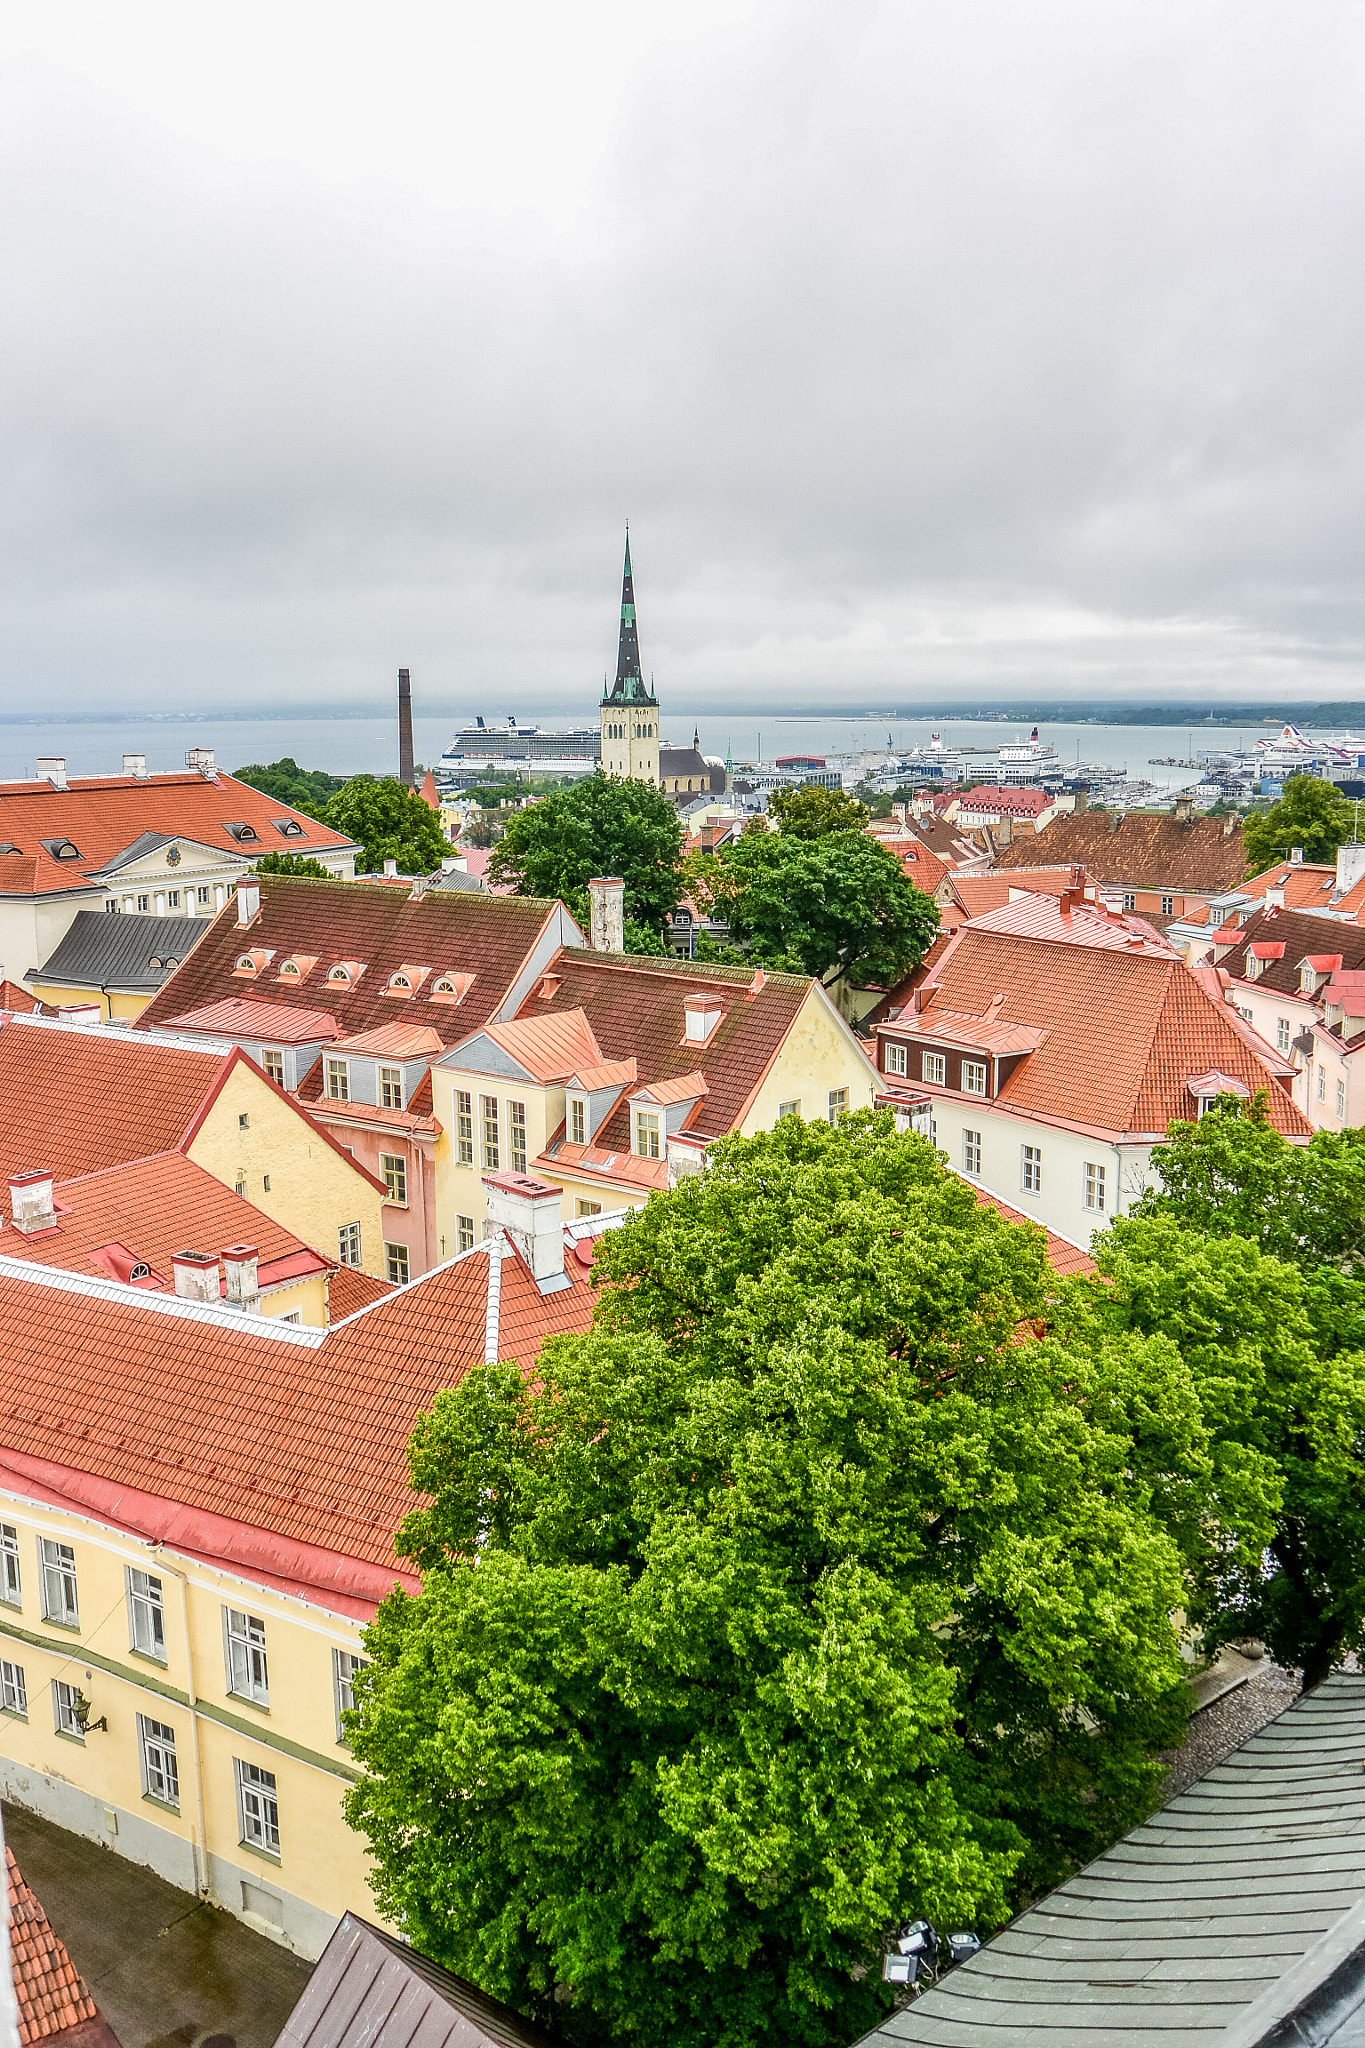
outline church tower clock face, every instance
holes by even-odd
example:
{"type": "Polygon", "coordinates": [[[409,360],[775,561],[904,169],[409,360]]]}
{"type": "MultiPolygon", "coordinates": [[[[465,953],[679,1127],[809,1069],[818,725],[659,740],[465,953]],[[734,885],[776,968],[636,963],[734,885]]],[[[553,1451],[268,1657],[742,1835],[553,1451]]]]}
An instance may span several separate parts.
{"type": "Polygon", "coordinates": [[[627,527],[618,644],[618,662],[615,682],[605,688],[601,705],[601,766],[605,774],[659,783],[659,709],[652,682],[646,684],[641,667],[628,528],[627,527]]]}

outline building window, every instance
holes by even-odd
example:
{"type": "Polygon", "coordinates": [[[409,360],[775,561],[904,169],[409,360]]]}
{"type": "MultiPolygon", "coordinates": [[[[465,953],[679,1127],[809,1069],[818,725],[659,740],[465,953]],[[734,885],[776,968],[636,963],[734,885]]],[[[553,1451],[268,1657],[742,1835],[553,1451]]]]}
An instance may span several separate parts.
{"type": "Polygon", "coordinates": [[[399,1110],[403,1109],[402,1073],[399,1067],[379,1066],[380,1106],[399,1110]]]}
{"type": "Polygon", "coordinates": [[[1084,1168],[1084,1208],[1101,1213],[1106,1210],[1106,1169],[1104,1165],[1086,1162],[1084,1168]]]}
{"type": "Polygon", "coordinates": [[[138,894],[136,899],[138,912],[144,914],[149,913],[151,905],[150,894],[138,894]]]}
{"type": "Polygon", "coordinates": [[[926,1051],[922,1053],[922,1077],[924,1081],[943,1085],[946,1079],[946,1055],[926,1051]]]}
{"type": "Polygon", "coordinates": [[[1039,1147],[1024,1144],[1021,1148],[1021,1186],[1023,1191],[1036,1194],[1041,1192],[1041,1151],[1039,1147]]]}
{"type": "Polygon", "coordinates": [[[177,1758],[174,1732],[168,1725],[139,1713],[137,1719],[143,1794],[178,1811],[180,1802],[177,1758]]]}
{"type": "Polygon", "coordinates": [[[1317,1073],[1317,1099],[1324,1102],[1326,1098],[1326,1077],[1325,1066],[1319,1062],[1317,1073]]]}
{"type": "Polygon", "coordinates": [[[262,1180],[263,1192],[269,1193],[271,1190],[271,1176],[265,1173],[262,1180]]]}
{"type": "Polygon", "coordinates": [[[0,1600],[18,1607],[22,1602],[18,1531],[14,1525],[0,1524],[0,1600]]]}
{"type": "Polygon", "coordinates": [[[801,1103],[799,1098],[794,1100],[779,1103],[777,1114],[778,1121],[791,1117],[799,1118],[801,1114],[801,1103]]]}
{"type": "Polygon", "coordinates": [[[1166,894],[1161,896],[1161,914],[1169,916],[1174,915],[1175,909],[1175,899],[1173,895],[1166,894]]]}
{"type": "Polygon", "coordinates": [[[345,1059],[329,1058],[326,1063],[326,1092],[329,1100],[349,1101],[349,1072],[348,1063],[345,1059]]]}
{"type": "Polygon", "coordinates": [[[456,1097],[457,1147],[459,1165],[472,1167],[474,1163],[474,1154],[472,1098],[469,1092],[457,1090],[456,1097]]]}
{"type": "Polygon", "coordinates": [[[1338,1078],[1336,1082],[1336,1114],[1338,1118],[1344,1119],[1346,1115],[1347,1101],[1347,1091],[1345,1079],[1338,1078]]]}
{"type": "Polygon", "coordinates": [[[476,1238],[474,1217],[465,1215],[456,1215],[457,1231],[457,1244],[459,1253],[466,1252],[474,1247],[476,1238]]]}
{"type": "Polygon", "coordinates": [[[281,1852],[276,1774],[265,1771],[246,1761],[234,1759],[238,1800],[240,1841],[277,1858],[281,1852]]]}
{"type": "Polygon", "coordinates": [[[197,898],[200,905],[207,906],[210,901],[210,891],[208,886],[200,886],[197,890],[197,898]]]}
{"type": "Polygon", "coordinates": [[[130,1649],[163,1662],[166,1660],[162,1582],[160,1578],[130,1567],[126,1573],[130,1649]]]}
{"type": "Polygon", "coordinates": [[[228,1692],[233,1695],[266,1707],[269,1702],[269,1690],[265,1622],[257,1617],[223,1607],[228,1692]]]}
{"type": "Polygon", "coordinates": [[[841,1116],[848,1111],[849,1101],[847,1087],[829,1091],[828,1100],[828,1115],[830,1124],[836,1124],[841,1116]]]}
{"type": "Polygon", "coordinates": [[[27,1718],[28,1708],[25,1674],[23,1666],[7,1661],[0,1661],[0,1711],[27,1718]]]}
{"type": "Polygon", "coordinates": [[[602,1203],[579,1197],[576,1203],[576,1214],[578,1218],[595,1216],[602,1214],[602,1203]]]}
{"type": "Polygon", "coordinates": [[[983,1062],[975,1062],[964,1060],[962,1064],[962,1091],[985,1097],[987,1091],[987,1065],[983,1062]]]}
{"type": "Polygon", "coordinates": [[[345,1266],[358,1268],[361,1264],[361,1224],[357,1221],[341,1226],[338,1232],[339,1256],[340,1263],[345,1266]]]}
{"type": "Polygon", "coordinates": [[[380,1153],[381,1173],[385,1183],[386,1199],[391,1203],[406,1205],[407,1200],[406,1185],[406,1160],[401,1156],[380,1153]]]}
{"type": "Polygon", "coordinates": [[[1276,1042],[1277,1050],[1282,1053],[1289,1053],[1291,1040],[1291,1028],[1289,1020],[1284,1018],[1278,1018],[1276,1025],[1276,1042]]]}
{"type": "Polygon", "coordinates": [[[406,1285],[409,1279],[409,1261],[407,1245],[388,1243],[386,1247],[387,1274],[390,1281],[399,1285],[406,1285]]]}
{"type": "Polygon", "coordinates": [[[509,1100],[507,1105],[509,1126],[509,1147],[511,1168],[514,1172],[525,1173],[527,1166],[527,1136],[525,1103],[509,1100]]]}
{"type": "Polygon", "coordinates": [[[169,892],[167,897],[168,905],[171,909],[180,909],[180,892],[176,890],[169,892]]]}
{"type": "Polygon", "coordinates": [[[84,1742],[84,1735],[77,1718],[77,1706],[78,1688],[62,1681],[53,1680],[52,1689],[55,1731],[84,1742]]]}
{"type": "Polygon", "coordinates": [[[1136,894],[1131,892],[1125,892],[1122,899],[1124,912],[1133,911],[1137,908],[1136,899],[1136,894]]]}
{"type": "Polygon", "coordinates": [[[239,1131],[244,1131],[248,1129],[250,1124],[249,1113],[244,1112],[239,1114],[238,1119],[239,1131]]]}
{"type": "Polygon", "coordinates": [[[42,1614],[45,1619],[73,1627],[79,1627],[76,1568],[73,1547],[62,1542],[39,1538],[42,1594],[42,1614]]]}
{"type": "MultiPolygon", "coordinates": [[[[636,1151],[639,1156],[651,1159],[658,1159],[660,1155],[659,1120],[657,1112],[636,1111],[636,1151]]],[[[784,1113],[786,1106],[779,1110],[779,1115],[784,1113]]]]}
{"type": "Polygon", "coordinates": [[[908,1072],[908,1060],[907,1049],[904,1044],[889,1042],[884,1045],[883,1056],[883,1072],[905,1076],[908,1072]]]}
{"type": "Polygon", "coordinates": [[[981,1170],[981,1135],[979,1131],[963,1129],[963,1172],[973,1177],[979,1177],[981,1170]]]}
{"type": "Polygon", "coordinates": [[[334,1698],[336,1713],[337,1741],[344,1744],[347,1739],[343,1719],[343,1715],[356,1711],[354,1681],[356,1674],[365,1668],[365,1660],[350,1652],[333,1649],[334,1698]]]}
{"type": "Polygon", "coordinates": [[[498,1099],[491,1096],[481,1096],[481,1123],[483,1168],[485,1172],[498,1170],[500,1165],[498,1110],[498,1099]]]}
{"type": "Polygon", "coordinates": [[[263,1070],[267,1077],[278,1086],[284,1087],[284,1065],[282,1052],[277,1050],[264,1050],[262,1057],[263,1070]]]}
{"type": "Polygon", "coordinates": [[[571,1098],[569,1105],[569,1141],[580,1145],[586,1142],[586,1104],[582,1098],[571,1098]]]}

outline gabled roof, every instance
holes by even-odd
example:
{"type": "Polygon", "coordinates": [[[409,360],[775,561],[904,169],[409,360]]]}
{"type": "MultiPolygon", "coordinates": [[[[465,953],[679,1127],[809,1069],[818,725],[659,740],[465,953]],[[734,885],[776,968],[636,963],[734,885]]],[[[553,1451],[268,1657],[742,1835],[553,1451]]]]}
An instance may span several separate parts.
{"type": "Polygon", "coordinates": [[[193,772],[137,777],[74,778],[63,791],[44,781],[0,783],[0,813],[4,841],[17,845],[20,854],[0,858],[0,896],[58,893],[85,886],[115,863],[178,840],[210,848],[239,862],[274,849],[312,853],[355,850],[352,840],[223,773],[210,778],[193,772]],[[78,857],[58,859],[46,846],[66,840],[76,847],[78,857]],[[245,844],[227,828],[231,822],[250,826],[256,837],[245,844]],[[275,821],[283,818],[300,829],[284,835],[275,821]]]}
{"type": "Polygon", "coordinates": [[[997,813],[1004,816],[1035,818],[1057,800],[1043,789],[1000,785],[978,785],[956,798],[957,814],[976,811],[997,813]]]}
{"type": "Polygon", "coordinates": [[[192,954],[136,1021],[144,1029],[246,993],[233,968],[241,953],[257,950],[272,956],[250,988],[269,1002],[321,1012],[333,1019],[340,1035],[354,1036],[393,1022],[399,1010],[405,1023],[429,1025],[448,1046],[494,1016],[505,1002],[525,961],[548,928],[562,937],[582,937],[562,906],[532,899],[434,890],[414,898],[410,889],[261,875],[261,910],[248,928],[240,926],[231,910],[216,919],[192,954]],[[388,990],[390,977],[415,965],[431,969],[414,993],[401,999],[388,990]],[[303,985],[279,980],[278,963],[297,955],[318,960],[303,985]],[[437,984],[450,973],[473,976],[460,1002],[443,997],[437,984]],[[353,962],[350,980],[330,980],[333,965],[353,962]]]}
{"type": "Polygon", "coordinates": [[[971,919],[1003,907],[1012,899],[1012,892],[1029,891],[1059,896],[1073,889],[1086,887],[1089,879],[1082,868],[1043,868],[969,875],[950,874],[946,883],[952,897],[971,919]]]}
{"type": "Polygon", "coordinates": [[[965,863],[981,863],[984,857],[983,849],[965,832],[937,817],[914,820],[907,828],[896,828],[913,836],[948,868],[956,868],[965,863]]]}
{"type": "Polygon", "coordinates": [[[251,1043],[306,1044],[317,1041],[333,1042],[341,1029],[330,1014],[298,1005],[255,997],[230,996],[164,1021],[167,1030],[230,1038],[251,1043]]]}
{"type": "Polygon", "coordinates": [[[510,1021],[486,1026],[484,1034],[542,1084],[564,1079],[580,1068],[594,1069],[602,1064],[601,1050],[582,1009],[576,1009],[543,1015],[525,1013],[510,1021]]]}
{"type": "Polygon", "coordinates": [[[551,2038],[517,2013],[348,1911],[336,1927],[274,2048],[554,2048],[551,2038]]]}
{"type": "Polygon", "coordinates": [[[1365,930],[1349,922],[1327,921],[1302,910],[1263,910],[1242,928],[1211,935],[1222,956],[1217,964],[1235,980],[1248,981],[1247,960],[1254,956],[1263,962],[1254,986],[1288,995],[1300,996],[1300,963],[1332,959],[1348,971],[1365,970],[1365,930]],[[1329,957],[1322,950],[1327,943],[1335,949],[1329,957]],[[1258,950],[1266,947],[1280,948],[1275,954],[1258,950]]]}
{"type": "MultiPolygon", "coordinates": [[[[24,2048],[47,2042],[66,2048],[61,2038],[77,2027],[82,2048],[118,2048],[116,2037],[103,2021],[87,1984],[76,1970],[64,1945],[52,1928],[43,1907],[24,1878],[11,1849],[6,1844],[5,1859],[8,1908],[8,1948],[17,2011],[18,2037],[24,2048]]],[[[0,1968],[4,1963],[4,1949],[0,1944],[0,1968]]]]}
{"type": "Polygon", "coordinates": [[[1340,907],[1337,900],[1337,875],[1335,865],[1282,862],[1239,884],[1243,893],[1252,898],[1262,899],[1270,889],[1283,890],[1284,907],[1290,909],[1324,909],[1340,907]]]}
{"type": "MultiPolygon", "coordinates": [[[[188,1248],[212,1254],[246,1242],[258,1250],[258,1280],[263,1289],[329,1271],[335,1264],[176,1150],[58,1182],[53,1191],[57,1214],[54,1229],[33,1234],[20,1233],[8,1219],[8,1204],[0,1218],[0,1255],[99,1277],[113,1277],[120,1261],[102,1255],[112,1246],[151,1268],[145,1286],[174,1293],[173,1254],[188,1248]]],[[[220,1271],[220,1293],[226,1283],[220,1271]]]]}
{"type": "Polygon", "coordinates": [[[1021,1914],[971,1959],[863,2038],[862,2048],[1054,2048],[1259,2048],[1262,2044],[1357,2043],[1365,1991],[1365,1869],[1356,1846],[1365,1827],[1365,1678],[1339,1672],[1289,1708],[1067,1882],[1021,1914]]]}
{"type": "Polygon", "coordinates": [[[1246,863],[1240,819],[1203,817],[1184,822],[1169,814],[1087,812],[1058,814],[1034,836],[997,851],[993,866],[997,870],[1080,863],[1098,880],[1115,886],[1209,893],[1231,890],[1240,886],[1246,863]]]}
{"type": "Polygon", "coordinates": [[[26,981],[82,989],[107,989],[135,994],[155,992],[189,953],[207,928],[208,920],[107,913],[92,909],[78,910],[72,923],[42,967],[28,970],[26,981]]]}
{"type": "Polygon", "coordinates": [[[15,1018],[0,1021],[0,1187],[11,1173],[49,1168],[61,1180],[176,1148],[224,1068],[226,1056],[221,1048],[199,1050],[169,1045],[134,1034],[15,1018]]]}
{"type": "Polygon", "coordinates": [[[429,1025],[395,1019],[371,1030],[338,1040],[333,1047],[333,1051],[391,1057],[402,1060],[412,1060],[431,1056],[443,1050],[443,1042],[439,1033],[429,1025]]]}
{"type": "Polygon", "coordinates": [[[0,1325],[24,1331],[24,1342],[9,1347],[0,1442],[0,1485],[72,1504],[142,1533],[256,1571],[347,1613],[379,1601],[397,1578],[416,1583],[393,1563],[393,1532],[412,1505],[405,1448],[418,1414],[476,1363],[513,1358],[530,1371],[547,1334],[590,1327],[594,1298],[584,1262],[572,1250],[613,1221],[600,1216],[565,1226],[567,1286],[544,1295],[503,1232],[325,1330],[291,1325],[0,1257],[0,1325]]]}

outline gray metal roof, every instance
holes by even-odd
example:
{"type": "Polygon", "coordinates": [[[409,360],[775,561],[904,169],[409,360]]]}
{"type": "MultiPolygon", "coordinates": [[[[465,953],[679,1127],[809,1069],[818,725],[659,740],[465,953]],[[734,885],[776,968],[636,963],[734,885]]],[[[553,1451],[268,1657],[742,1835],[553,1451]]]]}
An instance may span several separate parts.
{"type": "Polygon", "coordinates": [[[27,983],[133,993],[156,992],[168,978],[175,965],[185,958],[211,922],[210,918],[175,918],[105,912],[88,909],[80,911],[44,966],[26,971],[24,978],[27,983]]]}
{"type": "Polygon", "coordinates": [[[275,2048],[447,2048],[555,2048],[550,2037],[505,2006],[351,1913],[344,1915],[275,2044],[275,2048]]]}
{"type": "Polygon", "coordinates": [[[1254,2048],[1329,2041],[1337,2048],[1359,2048],[1365,1977],[1365,1677],[1337,1673],[1100,1857],[1008,1926],[972,1959],[864,2038],[871,2048],[1254,2048]]]}
{"type": "Polygon", "coordinates": [[[484,893],[485,885],[481,878],[464,870],[453,869],[439,871],[427,884],[428,889],[473,893],[484,893]]]}
{"type": "Polygon", "coordinates": [[[132,861],[143,857],[149,852],[178,842],[178,836],[149,830],[143,832],[128,846],[109,858],[101,867],[89,870],[92,875],[110,873],[118,870],[132,861]]]}

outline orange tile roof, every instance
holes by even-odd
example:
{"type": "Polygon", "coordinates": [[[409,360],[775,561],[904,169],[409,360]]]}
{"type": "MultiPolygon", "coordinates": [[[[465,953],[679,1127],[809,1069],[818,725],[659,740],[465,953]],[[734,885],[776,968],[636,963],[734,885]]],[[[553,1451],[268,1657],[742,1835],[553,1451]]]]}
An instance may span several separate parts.
{"type": "Polygon", "coordinates": [[[1002,907],[1012,900],[1010,892],[1033,891],[1059,896],[1072,889],[1086,886],[1090,880],[1083,869],[1069,866],[1061,868],[1043,868],[969,875],[952,875],[948,884],[952,896],[970,918],[975,918],[1002,907]]]}
{"type": "Polygon", "coordinates": [[[176,1148],[228,1060],[222,1052],[169,1046],[126,1033],[11,1020],[0,1021],[0,1185],[11,1173],[48,1168],[61,1180],[176,1148]]]}
{"type": "MultiPolygon", "coordinates": [[[[0,1222],[0,1254],[99,1277],[111,1272],[111,1262],[97,1255],[112,1245],[153,1269],[145,1285],[163,1292],[174,1292],[173,1254],[188,1248],[211,1254],[247,1242],[259,1253],[258,1276],[262,1289],[328,1271],[334,1264],[176,1150],[59,1182],[53,1191],[58,1216],[54,1229],[30,1235],[16,1230],[9,1220],[7,1201],[0,1222]]],[[[226,1283],[220,1272],[220,1293],[226,1283]]]]}
{"type": "MultiPolygon", "coordinates": [[[[1098,1269],[1095,1261],[1088,1252],[1049,1229],[1045,1229],[1048,1262],[1059,1276],[1066,1277],[1075,1274],[1094,1274],[1098,1269]]],[[[1027,1223],[1036,1228],[1041,1227],[1037,1219],[1017,1209],[992,1192],[973,1184],[973,1191],[980,1205],[993,1208],[1010,1223],[1027,1223]]]]}
{"type": "Polygon", "coordinates": [[[15,1013],[31,1013],[42,1007],[28,989],[0,977],[0,1012],[7,1011],[15,1013]]]}
{"type": "Polygon", "coordinates": [[[338,1265],[328,1281],[329,1321],[337,1323],[395,1292],[395,1283],[371,1275],[358,1268],[338,1265]]]}
{"type": "Polygon", "coordinates": [[[0,896],[58,893],[88,886],[90,876],[105,873],[145,834],[207,846],[244,862],[269,851],[351,850],[354,841],[223,773],[209,779],[194,772],[134,777],[74,778],[66,790],[58,791],[47,781],[0,783],[4,839],[19,846],[19,854],[0,857],[0,896]],[[79,859],[58,859],[43,843],[67,841],[76,846],[79,859]],[[245,845],[226,829],[229,823],[248,824],[257,836],[245,845]],[[299,833],[281,834],[274,820],[298,824],[299,833]]]}
{"type": "Polygon", "coordinates": [[[901,862],[904,871],[922,892],[931,896],[951,870],[945,862],[911,833],[898,830],[895,836],[870,826],[868,832],[901,862]]]}
{"type": "Polygon", "coordinates": [[[5,1851],[9,1921],[9,1946],[18,2016],[19,2038],[26,2048],[85,2022],[98,2022],[101,2015],[88,1987],[73,1965],[63,1943],[53,1930],[43,1908],[22,1875],[12,1850],[7,1845],[5,1851]]]}
{"type": "Polygon", "coordinates": [[[1035,818],[1056,801],[1044,789],[994,785],[977,785],[956,799],[959,818],[964,811],[994,811],[1006,816],[1035,818]]]}
{"type": "Polygon", "coordinates": [[[561,906],[532,899],[434,890],[414,900],[409,888],[396,890],[364,883],[329,883],[266,875],[261,877],[261,910],[249,928],[241,928],[228,913],[216,919],[195,948],[152,999],[134,1027],[144,1029],[245,993],[233,967],[242,951],[268,950],[276,960],[298,953],[315,956],[320,964],[304,984],[294,989],[271,978],[267,983],[271,1003],[320,1011],[335,1020],[339,1035],[357,1035],[394,1021],[395,997],[387,991],[391,975],[418,962],[432,970],[419,989],[401,1004],[404,1019],[430,1026],[448,1046],[491,1018],[505,1002],[519,972],[547,926],[557,926],[571,937],[576,929],[561,906]],[[440,995],[437,984],[450,973],[471,975],[463,1000],[456,1004],[440,995]],[[347,961],[364,969],[345,983],[329,980],[331,966],[347,961]]]}
{"type": "Polygon", "coordinates": [[[1283,890],[1285,909],[1343,909],[1345,900],[1337,901],[1337,878],[1335,865],[1282,862],[1238,884],[1242,893],[1262,899],[1270,888],[1283,890]]]}

